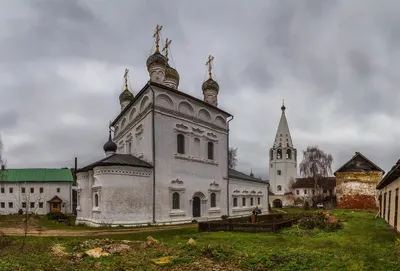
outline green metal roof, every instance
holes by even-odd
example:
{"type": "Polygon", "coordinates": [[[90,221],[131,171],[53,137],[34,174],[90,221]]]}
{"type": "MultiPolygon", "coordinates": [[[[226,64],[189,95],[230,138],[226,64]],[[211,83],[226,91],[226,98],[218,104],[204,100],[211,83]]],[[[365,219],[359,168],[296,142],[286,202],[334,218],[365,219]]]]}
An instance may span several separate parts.
{"type": "Polygon", "coordinates": [[[10,169],[0,170],[0,181],[9,182],[73,182],[73,178],[71,170],[67,169],[57,169],[35,168],[28,168],[26,169],[10,169]]]}

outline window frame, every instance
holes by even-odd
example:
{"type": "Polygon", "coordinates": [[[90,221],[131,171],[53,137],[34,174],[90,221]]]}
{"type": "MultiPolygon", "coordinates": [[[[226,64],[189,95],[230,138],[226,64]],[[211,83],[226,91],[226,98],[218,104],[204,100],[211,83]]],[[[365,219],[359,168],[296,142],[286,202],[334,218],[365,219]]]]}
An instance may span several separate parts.
{"type": "Polygon", "coordinates": [[[176,139],[177,137],[177,153],[180,154],[185,154],[185,137],[184,135],[180,133],[181,134],[177,134],[176,139]]]}

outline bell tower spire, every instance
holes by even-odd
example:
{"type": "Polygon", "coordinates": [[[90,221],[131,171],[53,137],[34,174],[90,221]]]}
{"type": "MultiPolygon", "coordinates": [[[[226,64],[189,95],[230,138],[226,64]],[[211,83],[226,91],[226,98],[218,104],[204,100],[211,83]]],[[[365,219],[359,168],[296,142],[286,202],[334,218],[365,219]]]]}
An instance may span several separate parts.
{"type": "Polygon", "coordinates": [[[270,161],[269,170],[269,174],[272,192],[276,195],[284,195],[285,192],[288,192],[289,183],[292,179],[297,177],[297,151],[294,147],[285,113],[286,108],[283,99],[281,109],[282,111],[275,138],[274,142],[269,154],[270,161]]]}

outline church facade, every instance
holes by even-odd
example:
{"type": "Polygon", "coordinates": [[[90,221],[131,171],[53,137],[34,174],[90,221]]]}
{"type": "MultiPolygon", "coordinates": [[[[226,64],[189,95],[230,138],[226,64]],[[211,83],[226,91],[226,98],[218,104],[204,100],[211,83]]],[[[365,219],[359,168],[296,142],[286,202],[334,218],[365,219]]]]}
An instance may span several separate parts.
{"type": "Polygon", "coordinates": [[[77,171],[77,222],[93,226],[109,225],[114,226],[129,226],[155,224],[174,224],[205,220],[220,219],[222,215],[235,216],[249,215],[256,206],[268,213],[268,183],[254,177],[228,168],[229,132],[229,122],[233,119],[232,115],[218,107],[219,84],[212,78],[212,56],[208,58],[209,78],[202,85],[204,99],[199,99],[179,90],[179,73],[168,63],[168,52],[170,41],[166,40],[162,55],[159,50],[159,33],[162,27],[157,26],[155,36],[156,49],[146,63],[150,79],[135,97],[129,89],[127,82],[127,70],[125,76],[125,88],[120,96],[121,112],[110,125],[109,139],[104,146],[106,157],[77,171]]]}

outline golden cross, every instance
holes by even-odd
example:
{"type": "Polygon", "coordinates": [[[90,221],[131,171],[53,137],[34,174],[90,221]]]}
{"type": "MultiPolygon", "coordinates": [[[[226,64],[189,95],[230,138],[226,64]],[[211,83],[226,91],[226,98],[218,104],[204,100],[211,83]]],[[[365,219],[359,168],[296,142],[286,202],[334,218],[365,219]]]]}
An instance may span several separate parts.
{"type": "Polygon", "coordinates": [[[156,52],[159,52],[159,48],[160,34],[161,29],[162,31],[163,26],[157,25],[155,31],[154,36],[153,34],[153,38],[155,38],[156,46],[156,52]]]}
{"type": "Polygon", "coordinates": [[[172,41],[173,40],[168,40],[168,37],[165,42],[165,45],[163,49],[162,50],[164,53],[165,51],[165,56],[168,60],[168,50],[170,45],[172,41]]]}
{"type": "Polygon", "coordinates": [[[123,77],[125,81],[125,90],[128,90],[128,75],[129,71],[126,67],[125,72],[123,77]]]}
{"type": "Polygon", "coordinates": [[[212,71],[211,73],[212,69],[212,62],[214,59],[214,57],[210,55],[209,55],[207,63],[206,61],[206,66],[208,66],[209,76],[209,78],[212,78],[212,71]]]}

